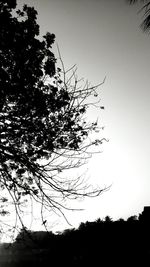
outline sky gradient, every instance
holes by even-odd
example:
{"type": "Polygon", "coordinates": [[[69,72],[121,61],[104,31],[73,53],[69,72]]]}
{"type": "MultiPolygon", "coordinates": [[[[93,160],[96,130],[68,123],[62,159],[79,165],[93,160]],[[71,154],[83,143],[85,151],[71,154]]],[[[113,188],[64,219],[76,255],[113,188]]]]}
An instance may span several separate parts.
{"type": "MultiPolygon", "coordinates": [[[[102,135],[110,140],[102,146],[103,153],[94,156],[89,162],[87,175],[92,183],[102,187],[112,185],[109,190],[96,199],[88,199],[79,204],[85,211],[71,214],[70,218],[70,222],[75,226],[82,221],[93,220],[110,215],[113,219],[124,218],[141,213],[144,205],[150,205],[150,169],[149,165],[150,137],[150,91],[149,87],[150,67],[150,37],[142,32],[139,26],[142,20],[142,16],[137,13],[140,6],[128,6],[124,0],[48,0],[17,0],[20,5],[24,3],[34,6],[38,13],[38,23],[40,24],[41,34],[43,35],[48,31],[55,34],[64,62],[67,68],[77,63],[78,71],[78,75],[87,79],[93,84],[99,83],[106,77],[104,85],[99,88],[102,101],[101,103],[105,106],[105,110],[100,112],[95,111],[89,116],[94,119],[99,116],[99,121],[101,125],[106,127],[102,135]]],[[[56,51],[56,43],[53,50],[56,51]]]]}

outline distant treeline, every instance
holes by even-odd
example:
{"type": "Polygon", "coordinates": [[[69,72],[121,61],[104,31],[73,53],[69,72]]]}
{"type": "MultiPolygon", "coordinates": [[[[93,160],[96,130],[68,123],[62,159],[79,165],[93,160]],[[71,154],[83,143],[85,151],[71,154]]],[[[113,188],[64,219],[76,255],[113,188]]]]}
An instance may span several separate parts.
{"type": "Polygon", "coordinates": [[[113,222],[108,216],[103,220],[99,219],[93,222],[81,223],[78,229],[69,229],[59,234],[43,232],[31,232],[23,229],[17,237],[15,242],[10,246],[3,245],[0,254],[0,266],[8,267],[43,266],[41,267],[50,266],[68,266],[72,267],[77,266],[93,266],[91,267],[100,266],[104,267],[107,266],[134,266],[138,265],[145,266],[149,262],[150,265],[150,230],[149,219],[145,220],[142,216],[138,218],[135,216],[130,217],[126,222],[122,219],[113,222]],[[2,262],[6,262],[3,266],[2,262]]]}

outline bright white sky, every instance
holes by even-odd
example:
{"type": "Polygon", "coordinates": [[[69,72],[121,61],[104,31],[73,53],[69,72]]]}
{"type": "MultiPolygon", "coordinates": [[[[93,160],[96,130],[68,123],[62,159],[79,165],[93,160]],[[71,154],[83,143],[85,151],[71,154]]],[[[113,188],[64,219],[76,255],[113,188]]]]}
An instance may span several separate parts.
{"type": "Polygon", "coordinates": [[[142,212],[144,205],[150,205],[150,171],[149,164],[150,142],[150,91],[149,87],[150,67],[150,37],[142,32],[139,25],[142,20],[142,16],[136,13],[140,6],[128,6],[124,0],[35,0],[17,0],[20,4],[25,3],[34,6],[38,11],[38,21],[41,27],[41,33],[44,35],[46,31],[53,32],[56,36],[56,40],[59,45],[64,62],[67,67],[77,64],[79,76],[86,78],[94,84],[101,82],[106,75],[105,84],[100,88],[102,103],[105,107],[105,110],[98,113],[91,114],[92,119],[99,116],[100,121],[105,128],[103,135],[110,140],[102,148],[103,153],[92,157],[88,165],[88,172],[87,176],[90,177],[92,183],[102,187],[112,185],[109,191],[102,194],[99,198],[86,200],[79,205],[85,208],[85,211],[74,213],[70,215],[70,222],[75,226],[82,221],[90,220],[94,220],[98,218],[104,218],[107,214],[114,219],[121,218],[126,218],[132,215],[137,215],[142,212]]]}

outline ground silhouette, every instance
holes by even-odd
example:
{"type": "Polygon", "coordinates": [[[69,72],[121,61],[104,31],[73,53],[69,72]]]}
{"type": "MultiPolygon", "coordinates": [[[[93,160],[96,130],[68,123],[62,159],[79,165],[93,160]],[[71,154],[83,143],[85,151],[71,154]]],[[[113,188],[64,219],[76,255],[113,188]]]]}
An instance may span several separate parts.
{"type": "Polygon", "coordinates": [[[22,230],[17,237],[15,242],[10,246],[3,244],[1,249],[0,266],[10,267],[27,266],[60,266],[60,265],[67,266],[109,266],[113,264],[115,266],[135,266],[138,264],[145,267],[150,257],[150,245],[149,241],[150,235],[149,227],[150,217],[150,207],[145,207],[143,212],[138,217],[132,216],[126,220],[120,219],[116,221],[112,221],[108,215],[104,220],[99,219],[93,222],[81,223],[78,229],[68,229],[58,234],[42,232],[33,232],[22,230]]]}

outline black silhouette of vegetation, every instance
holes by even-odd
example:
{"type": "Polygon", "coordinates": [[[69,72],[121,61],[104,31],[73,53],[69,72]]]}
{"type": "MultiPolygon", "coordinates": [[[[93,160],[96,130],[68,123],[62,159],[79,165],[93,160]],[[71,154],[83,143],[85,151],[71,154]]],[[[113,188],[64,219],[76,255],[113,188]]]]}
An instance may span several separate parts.
{"type": "Polygon", "coordinates": [[[142,23],[141,22],[141,27],[144,32],[149,32],[150,30],[150,1],[146,0],[126,0],[129,4],[133,4],[141,2],[143,5],[141,9],[138,11],[143,12],[144,12],[144,17],[145,17],[142,23]]]}
{"type": "Polygon", "coordinates": [[[41,219],[46,228],[46,220],[44,217],[44,210],[58,212],[65,217],[63,209],[69,209],[65,201],[87,196],[98,196],[103,190],[91,187],[79,177],[75,178],[67,178],[63,175],[63,171],[75,168],[82,166],[95,150],[90,148],[102,143],[104,139],[98,140],[93,140],[89,138],[91,133],[100,130],[96,121],[90,123],[86,120],[85,115],[89,107],[98,104],[98,107],[104,109],[99,104],[99,100],[92,100],[98,96],[97,90],[98,86],[90,86],[88,82],[82,83],[82,80],[78,79],[75,66],[66,70],[59,51],[58,50],[59,57],[57,61],[51,49],[55,39],[55,34],[48,33],[42,38],[39,34],[39,26],[36,21],[37,17],[37,11],[32,7],[24,5],[22,10],[16,10],[16,0],[1,0],[0,3],[0,178],[1,201],[0,212],[0,216],[16,213],[14,228],[16,228],[18,217],[23,227],[22,211],[27,202],[34,201],[40,204],[41,210],[41,219]],[[61,68],[56,66],[56,61],[61,63],[61,68]],[[11,204],[15,206],[15,210],[9,209],[11,204]]]}
{"type": "Polygon", "coordinates": [[[149,263],[150,249],[150,245],[149,241],[150,235],[150,207],[148,211],[149,216],[145,216],[146,212],[139,215],[139,219],[137,216],[132,216],[126,221],[122,219],[114,221],[108,216],[103,220],[99,219],[94,222],[81,223],[78,229],[69,229],[59,234],[44,232],[31,232],[23,229],[17,237],[15,242],[9,247],[5,248],[3,247],[3,252],[1,249],[1,254],[4,260],[9,258],[10,262],[11,263],[5,264],[5,267],[12,266],[10,267],[23,266],[61,266],[59,265],[68,266],[140,266],[149,266],[145,264],[149,263]]]}

